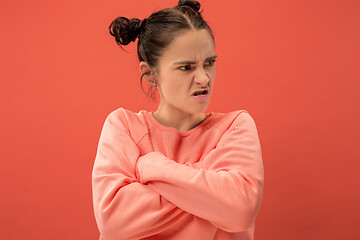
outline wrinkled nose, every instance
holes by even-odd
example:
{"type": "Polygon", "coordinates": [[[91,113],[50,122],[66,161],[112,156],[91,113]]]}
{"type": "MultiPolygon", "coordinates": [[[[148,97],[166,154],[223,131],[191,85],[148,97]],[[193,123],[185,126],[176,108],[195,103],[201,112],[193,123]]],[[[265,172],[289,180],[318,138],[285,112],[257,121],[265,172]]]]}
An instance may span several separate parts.
{"type": "Polygon", "coordinates": [[[202,86],[206,85],[207,83],[208,85],[209,79],[210,81],[209,77],[204,69],[199,69],[196,73],[194,78],[194,82],[202,86]]]}

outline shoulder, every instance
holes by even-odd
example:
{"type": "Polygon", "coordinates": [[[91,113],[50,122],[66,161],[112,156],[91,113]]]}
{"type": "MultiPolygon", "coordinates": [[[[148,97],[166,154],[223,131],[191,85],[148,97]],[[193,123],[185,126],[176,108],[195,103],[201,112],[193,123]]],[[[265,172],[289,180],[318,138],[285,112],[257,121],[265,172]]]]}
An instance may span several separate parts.
{"type": "Polygon", "coordinates": [[[255,124],[253,119],[247,110],[235,110],[237,111],[233,111],[226,113],[213,113],[215,114],[214,118],[212,122],[212,127],[223,129],[223,128],[230,129],[243,127],[250,124],[255,124]]]}
{"type": "Polygon", "coordinates": [[[253,119],[249,112],[245,110],[234,111],[223,115],[228,118],[232,120],[227,124],[227,128],[222,131],[221,138],[218,145],[226,145],[236,143],[238,147],[240,143],[244,144],[247,146],[256,146],[256,150],[257,149],[261,151],[260,146],[260,142],[258,133],[257,128],[253,119]]]}
{"type": "Polygon", "coordinates": [[[236,113],[236,117],[232,125],[233,128],[243,128],[247,127],[256,128],[254,119],[252,117],[248,111],[244,110],[233,111],[236,113]]]}
{"type": "Polygon", "coordinates": [[[141,139],[144,135],[148,133],[148,129],[142,114],[141,113],[142,111],[138,112],[140,113],[135,113],[130,110],[125,109],[121,107],[109,113],[105,120],[104,126],[110,126],[114,129],[124,132],[131,136],[136,143],[138,139],[141,139]]]}
{"type": "Polygon", "coordinates": [[[131,119],[132,118],[131,116],[135,114],[129,110],[127,110],[123,108],[119,108],[109,113],[105,120],[105,124],[108,124],[117,129],[122,130],[128,130],[128,121],[129,115],[131,119]]]}

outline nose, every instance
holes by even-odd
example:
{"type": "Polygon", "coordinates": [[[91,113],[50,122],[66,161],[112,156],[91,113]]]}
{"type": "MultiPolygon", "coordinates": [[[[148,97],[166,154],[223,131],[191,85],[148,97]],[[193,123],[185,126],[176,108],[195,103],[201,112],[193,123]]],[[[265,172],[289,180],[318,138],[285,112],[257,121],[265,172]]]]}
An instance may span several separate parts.
{"type": "Polygon", "coordinates": [[[194,77],[194,82],[201,85],[201,86],[205,86],[204,85],[208,84],[209,80],[210,80],[209,77],[206,72],[205,69],[202,68],[197,71],[196,72],[196,73],[194,77]]]}

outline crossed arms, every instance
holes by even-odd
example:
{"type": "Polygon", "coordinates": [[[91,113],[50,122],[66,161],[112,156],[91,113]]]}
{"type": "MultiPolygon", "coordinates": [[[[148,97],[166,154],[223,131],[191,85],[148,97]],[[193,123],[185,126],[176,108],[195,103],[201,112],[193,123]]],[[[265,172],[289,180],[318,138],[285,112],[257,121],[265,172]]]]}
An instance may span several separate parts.
{"type": "Polygon", "coordinates": [[[221,138],[217,146],[198,162],[194,164],[189,163],[180,164],[159,152],[151,152],[142,156],[136,144],[129,135],[125,127],[114,124],[109,116],[105,122],[100,138],[92,175],[93,187],[93,199],[95,216],[101,235],[106,239],[138,239],[148,237],[164,231],[180,223],[190,215],[204,219],[221,229],[228,232],[238,232],[245,231],[253,224],[261,203],[263,186],[263,168],[260,145],[255,124],[250,115],[245,112],[240,114],[221,138]]]}

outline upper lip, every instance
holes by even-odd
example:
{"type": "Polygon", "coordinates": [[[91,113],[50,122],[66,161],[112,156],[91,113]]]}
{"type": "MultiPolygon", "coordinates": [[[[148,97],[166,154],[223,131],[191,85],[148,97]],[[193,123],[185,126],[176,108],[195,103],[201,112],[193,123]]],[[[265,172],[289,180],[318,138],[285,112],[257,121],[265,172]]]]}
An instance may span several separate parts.
{"type": "Polygon", "coordinates": [[[193,92],[192,95],[193,95],[198,92],[201,92],[206,91],[206,94],[210,93],[209,92],[209,88],[203,88],[205,89],[200,89],[193,92]]]}

